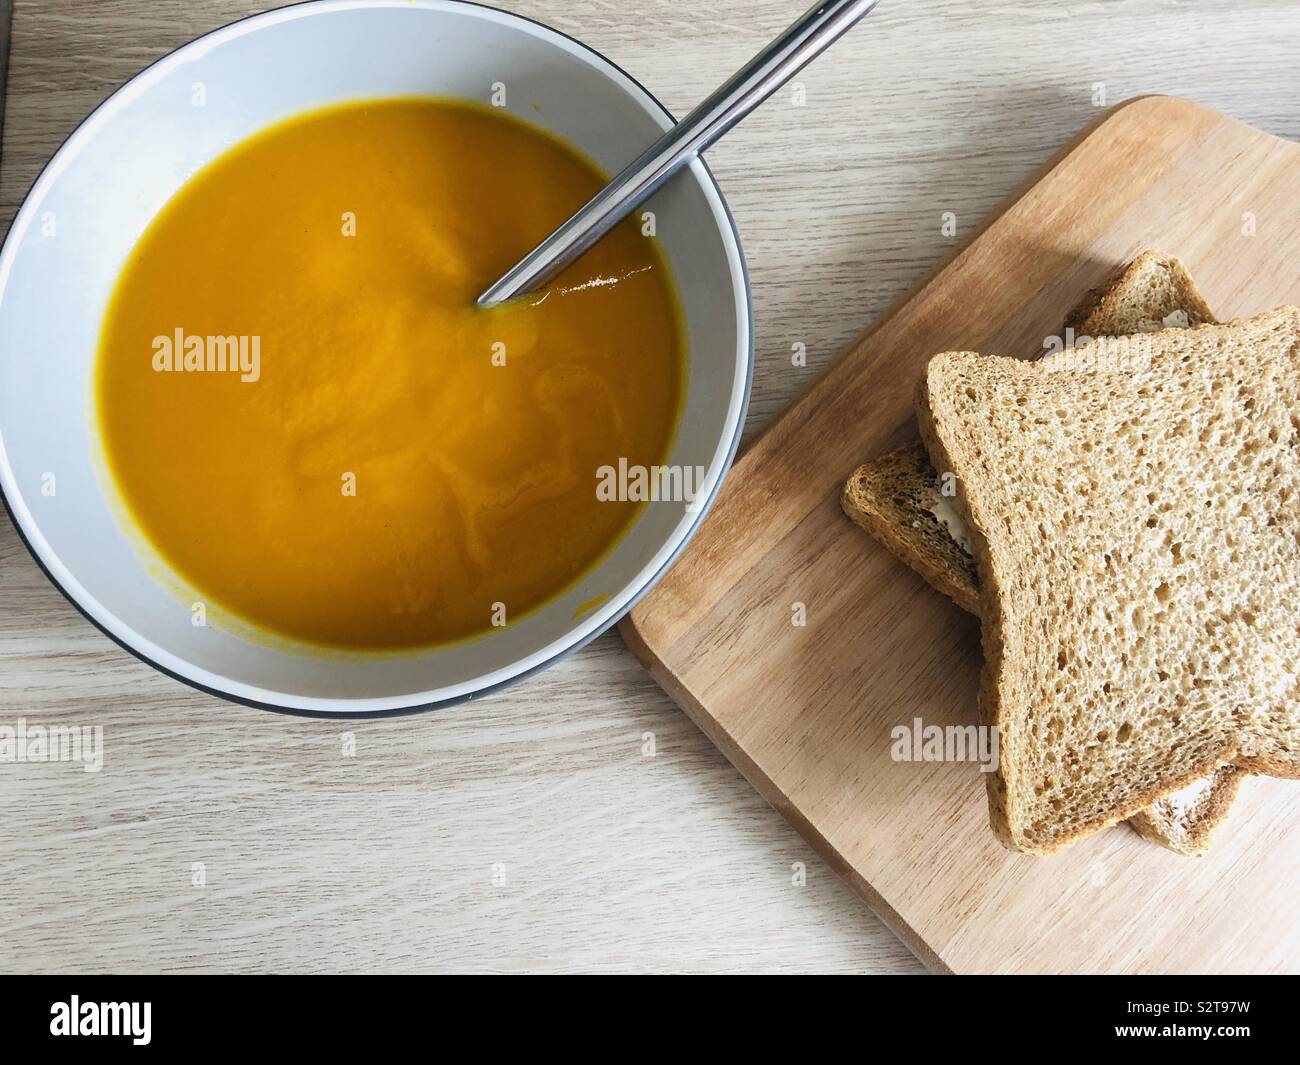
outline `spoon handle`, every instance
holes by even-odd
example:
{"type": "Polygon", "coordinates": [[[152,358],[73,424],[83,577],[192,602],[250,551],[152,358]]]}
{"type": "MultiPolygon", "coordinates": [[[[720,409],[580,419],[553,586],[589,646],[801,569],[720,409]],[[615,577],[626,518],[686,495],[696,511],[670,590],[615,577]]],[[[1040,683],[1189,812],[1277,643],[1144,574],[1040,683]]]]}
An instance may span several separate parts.
{"type": "Polygon", "coordinates": [[[879,0],[827,0],[816,4],[754,58],[629,165],[588,202],[478,298],[479,306],[489,307],[536,289],[553,279],[666,182],[874,8],[879,0]]]}

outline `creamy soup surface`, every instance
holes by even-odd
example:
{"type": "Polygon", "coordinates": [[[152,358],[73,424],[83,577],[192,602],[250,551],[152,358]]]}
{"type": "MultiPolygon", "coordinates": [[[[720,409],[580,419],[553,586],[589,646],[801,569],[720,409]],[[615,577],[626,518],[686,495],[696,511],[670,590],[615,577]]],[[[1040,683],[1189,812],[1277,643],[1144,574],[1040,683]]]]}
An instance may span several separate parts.
{"type": "Polygon", "coordinates": [[[448,101],[408,99],[350,104],[292,118],[240,144],[195,175],[146,229],[123,268],[102,327],[96,382],[98,416],[107,465],[126,510],[147,543],[217,615],[310,645],[361,650],[418,649],[487,632],[551,600],[597,562],[628,529],[643,502],[597,498],[601,467],[652,467],[665,461],[683,397],[684,355],[680,317],[667,267],[635,218],[619,227],[544,292],[486,312],[475,305],[476,295],[601,186],[603,175],[567,145],[497,111],[448,101]]]}

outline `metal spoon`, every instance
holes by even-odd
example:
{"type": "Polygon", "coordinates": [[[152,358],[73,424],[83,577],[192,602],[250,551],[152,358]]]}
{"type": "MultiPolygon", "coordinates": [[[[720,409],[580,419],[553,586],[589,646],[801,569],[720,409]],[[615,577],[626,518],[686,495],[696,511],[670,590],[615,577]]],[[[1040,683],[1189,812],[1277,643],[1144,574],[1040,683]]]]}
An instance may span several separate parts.
{"type": "Polygon", "coordinates": [[[478,304],[486,308],[538,289],[564,270],[671,178],[873,9],[879,0],[829,0],[815,5],[694,110],[628,166],[588,202],[478,298],[478,304]]]}

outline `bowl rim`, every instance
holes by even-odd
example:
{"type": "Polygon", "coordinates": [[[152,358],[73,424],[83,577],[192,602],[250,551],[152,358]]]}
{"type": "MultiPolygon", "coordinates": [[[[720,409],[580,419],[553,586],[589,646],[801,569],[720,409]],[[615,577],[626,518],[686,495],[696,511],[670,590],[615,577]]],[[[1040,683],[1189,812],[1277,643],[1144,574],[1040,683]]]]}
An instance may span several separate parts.
{"type": "MultiPolygon", "coordinates": [[[[0,434],[0,499],[17,535],[46,578],[82,616],[122,649],[159,672],[194,689],[235,704],[296,716],[342,720],[381,718],[425,712],[471,701],[500,691],[557,663],[609,630],[640,601],[680,556],[713,506],[736,455],[745,424],[755,366],[753,307],[749,270],[734,217],[720,187],[703,159],[698,156],[689,167],[710,203],[724,240],[733,294],[739,306],[737,355],[743,362],[732,400],[739,391],[739,403],[716,481],[668,556],[648,575],[652,561],[605,604],[543,648],[495,671],[499,673],[523,662],[528,664],[488,684],[476,678],[461,685],[469,690],[430,700],[417,695],[414,702],[387,705],[404,698],[313,698],[304,700],[283,692],[286,701],[271,701],[214,686],[157,660],[164,655],[206,676],[252,691],[254,686],[209,672],[160,647],[150,654],[107,626],[66,584],[71,582],[110,619],[141,644],[153,646],[84,590],[70,573],[61,581],[51,567],[64,567],[57,553],[46,543],[30,510],[16,508],[8,492],[21,502],[0,434]],[[383,704],[367,710],[367,703],[383,704]]],[[[146,65],[101,100],[62,141],[29,186],[0,246],[0,299],[7,284],[10,269],[29,224],[35,194],[53,178],[114,106],[145,87],[148,75],[159,76],[193,55],[261,27],[334,11],[377,9],[469,10],[503,22],[519,24],[552,44],[568,45],[584,55],[609,80],[644,97],[640,101],[675,125],[676,118],[644,85],[594,47],[539,20],[471,0],[302,0],[296,3],[233,20],[185,42],[146,65]]]]}

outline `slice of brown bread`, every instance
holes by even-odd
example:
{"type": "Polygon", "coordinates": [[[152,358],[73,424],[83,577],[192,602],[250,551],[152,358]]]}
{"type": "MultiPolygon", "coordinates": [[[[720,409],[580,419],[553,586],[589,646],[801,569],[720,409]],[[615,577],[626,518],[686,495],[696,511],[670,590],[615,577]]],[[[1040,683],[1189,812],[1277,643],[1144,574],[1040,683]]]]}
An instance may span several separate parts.
{"type": "MultiPolygon", "coordinates": [[[[970,613],[979,613],[978,576],[969,548],[952,535],[954,528],[964,538],[951,501],[940,495],[938,478],[922,442],[916,439],[856,469],[843,488],[842,503],[845,513],[936,589],[970,613]]],[[[1093,290],[1066,320],[1089,330],[1088,335],[1120,335],[1217,321],[1179,259],[1148,250],[1113,275],[1105,285],[1093,290]]],[[[1201,780],[1209,786],[1203,801],[1192,803],[1158,803],[1129,821],[1143,837],[1184,855],[1197,855],[1208,848],[1215,828],[1228,816],[1243,773],[1216,773],[1201,780]]]]}
{"type": "Polygon", "coordinates": [[[1229,764],[1220,767],[1208,776],[1200,778],[1187,788],[1164,797],[1129,819],[1127,823],[1143,837],[1185,856],[1199,856],[1208,850],[1215,830],[1225,819],[1247,774],[1244,770],[1229,764]]]}
{"type": "Polygon", "coordinates": [[[983,721],[1000,729],[1000,767],[989,779],[990,819],[1001,840],[1017,850],[1045,854],[1149,806],[1230,760],[1250,771],[1300,778],[1300,309],[1284,308],[1249,320],[1097,342],[1036,365],[1005,357],[950,352],[931,359],[917,399],[921,433],[936,468],[956,474],[957,499],[980,574],[985,661],[980,700],[983,721]]]}
{"type": "Polygon", "coordinates": [[[1066,319],[1065,328],[1074,332],[1076,345],[1083,337],[1116,336],[1144,332],[1154,332],[1167,327],[1185,327],[1217,322],[1188,272],[1178,258],[1147,250],[1101,285],[1090,291],[1066,319]]]}
{"type": "Polygon", "coordinates": [[[978,579],[974,559],[969,550],[952,535],[954,512],[951,503],[940,494],[938,476],[922,443],[917,439],[857,468],[843,487],[841,502],[844,512],[935,588],[969,612],[979,614],[978,579]]]}

